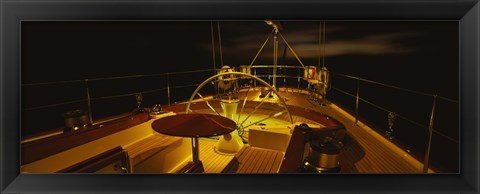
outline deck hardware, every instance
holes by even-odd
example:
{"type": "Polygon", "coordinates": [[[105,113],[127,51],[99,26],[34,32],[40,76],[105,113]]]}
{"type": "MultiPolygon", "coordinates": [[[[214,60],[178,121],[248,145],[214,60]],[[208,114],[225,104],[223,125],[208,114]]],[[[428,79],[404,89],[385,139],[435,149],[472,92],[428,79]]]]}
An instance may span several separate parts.
{"type": "Polygon", "coordinates": [[[300,69],[298,69],[297,82],[297,89],[301,88],[300,87],[300,69]]]}
{"type": "Polygon", "coordinates": [[[343,126],[319,128],[312,128],[303,122],[302,124],[296,125],[292,133],[292,136],[286,151],[283,162],[280,167],[279,173],[333,173],[340,172],[341,169],[339,159],[339,155],[343,146],[341,142],[343,136],[335,137],[335,131],[346,131],[343,126]]]}
{"type": "Polygon", "coordinates": [[[329,72],[325,66],[323,66],[319,71],[319,76],[320,82],[319,87],[320,85],[320,91],[319,91],[322,98],[320,105],[322,106],[326,106],[326,102],[327,92],[329,81],[329,72]]]}
{"type": "Polygon", "coordinates": [[[137,105],[137,107],[132,111],[132,115],[138,113],[144,112],[145,111],[141,108],[141,104],[143,101],[143,97],[142,93],[137,93],[136,95],[135,93],[135,98],[137,105]]]}
{"type": "Polygon", "coordinates": [[[128,172],[128,169],[120,164],[121,163],[118,163],[114,165],[113,168],[114,171],[120,171],[126,173],[128,172]]]}
{"type": "Polygon", "coordinates": [[[139,94],[136,94],[136,97],[135,100],[136,98],[137,108],[140,108],[141,104],[143,100],[143,95],[141,93],[137,93],[139,94]]]}
{"type": "MultiPolygon", "coordinates": [[[[257,84],[256,80],[254,80],[254,92],[256,87],[257,84]]],[[[254,69],[254,76],[256,76],[256,69],[254,69]]]]}
{"type": "Polygon", "coordinates": [[[389,112],[388,115],[388,130],[386,132],[389,139],[393,139],[393,130],[394,132],[393,126],[395,121],[397,117],[397,114],[394,112],[389,112]]]}

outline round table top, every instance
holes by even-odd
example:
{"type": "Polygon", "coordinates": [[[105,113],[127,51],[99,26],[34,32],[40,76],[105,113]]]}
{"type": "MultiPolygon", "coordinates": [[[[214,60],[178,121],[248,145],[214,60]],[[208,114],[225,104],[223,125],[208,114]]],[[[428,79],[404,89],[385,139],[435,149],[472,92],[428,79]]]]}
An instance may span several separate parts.
{"type": "Polygon", "coordinates": [[[164,117],[157,120],[152,123],[152,128],[156,131],[162,134],[174,136],[187,137],[209,137],[227,134],[233,131],[237,128],[236,123],[230,119],[219,115],[191,113],[192,114],[180,114],[164,117]]]}

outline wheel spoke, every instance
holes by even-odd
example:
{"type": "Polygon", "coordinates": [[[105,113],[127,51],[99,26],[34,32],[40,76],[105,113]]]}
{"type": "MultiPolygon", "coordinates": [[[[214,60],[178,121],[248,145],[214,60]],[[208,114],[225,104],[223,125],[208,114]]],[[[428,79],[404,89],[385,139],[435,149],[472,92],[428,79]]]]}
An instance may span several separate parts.
{"type": "Polygon", "coordinates": [[[265,102],[265,99],[268,98],[266,97],[270,95],[271,91],[269,91],[267,95],[261,100],[260,104],[257,105],[252,112],[250,112],[248,116],[242,121],[241,125],[243,125],[246,120],[255,112],[256,112],[259,107],[265,102]]]}
{"type": "Polygon", "coordinates": [[[249,133],[247,132],[249,131],[245,130],[245,127],[244,129],[243,127],[241,132],[239,128],[239,135],[242,139],[243,140],[248,140],[248,136],[245,135],[249,133]]]}
{"type": "Polygon", "coordinates": [[[245,130],[245,126],[244,128],[241,124],[240,126],[237,126],[239,131],[239,132],[243,133],[245,130]]]}
{"type": "Polygon", "coordinates": [[[197,94],[200,98],[202,98],[203,101],[206,102],[207,106],[216,113],[220,116],[223,116],[217,112],[210,104],[208,101],[209,100],[204,99],[204,98],[198,91],[197,94]]]}
{"type": "Polygon", "coordinates": [[[242,113],[248,97],[248,92],[249,94],[250,86],[247,90],[246,95],[245,93],[245,98],[244,98],[242,106],[240,112],[238,114],[237,123],[239,122],[241,114],[242,113]]]}
{"type": "Polygon", "coordinates": [[[267,117],[263,119],[257,121],[248,125],[243,127],[244,128],[251,127],[249,126],[255,125],[261,122],[271,118],[277,117],[281,115],[285,112],[287,111],[285,110],[283,110],[283,111],[275,113],[276,114],[271,114],[267,117]]]}
{"type": "MultiPolygon", "coordinates": [[[[249,131],[248,127],[255,125],[269,119],[283,115],[287,113],[291,123],[293,123],[293,119],[286,103],[285,104],[286,98],[282,98],[275,89],[267,82],[253,75],[237,72],[230,72],[226,73],[220,73],[211,77],[199,84],[190,97],[186,109],[186,113],[197,113],[213,111],[216,114],[221,116],[222,111],[217,111],[214,107],[216,103],[210,103],[210,96],[204,98],[199,92],[206,85],[210,83],[217,83],[219,82],[218,78],[222,76],[230,75],[230,77],[237,76],[243,76],[253,80],[257,83],[258,82],[270,89],[265,96],[270,96],[271,94],[275,94],[280,102],[274,103],[284,110],[272,110],[269,105],[266,110],[271,112],[267,113],[259,113],[259,117],[254,116],[255,119],[261,119],[257,121],[246,123],[256,112],[260,112],[263,108],[259,108],[267,101],[268,103],[267,97],[257,100],[256,98],[251,102],[256,105],[252,107],[246,104],[249,98],[249,94],[250,90],[257,91],[255,86],[250,85],[249,87],[238,90],[238,83],[234,86],[233,95],[238,95],[237,97],[241,100],[241,95],[245,95],[240,109],[237,113],[237,118],[232,118],[232,120],[236,121],[238,132],[241,138],[248,138],[249,131]],[[195,102],[200,102],[200,100],[204,100],[208,107],[207,109],[203,108],[200,110],[194,111],[189,107],[195,102]],[[198,95],[201,99],[193,100],[198,95]],[[250,113],[244,113],[247,109],[250,113]],[[243,90],[247,88],[247,91],[243,90]],[[272,112],[276,111],[276,113],[272,112]]],[[[235,99],[237,109],[240,102],[235,99]]],[[[223,108],[221,98],[219,101],[221,107],[223,108]]],[[[217,96],[212,98],[218,100],[217,96]]]]}

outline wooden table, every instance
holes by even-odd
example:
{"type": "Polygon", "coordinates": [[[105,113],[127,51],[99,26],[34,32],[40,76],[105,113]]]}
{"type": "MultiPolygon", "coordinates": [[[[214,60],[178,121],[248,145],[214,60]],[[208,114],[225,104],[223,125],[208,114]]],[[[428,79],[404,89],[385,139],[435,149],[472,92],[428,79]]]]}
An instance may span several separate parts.
{"type": "Polygon", "coordinates": [[[152,123],[152,128],[159,133],[172,136],[185,137],[192,137],[192,151],[193,163],[186,168],[184,172],[203,172],[203,165],[199,159],[198,137],[209,137],[227,134],[235,130],[237,127],[236,123],[230,119],[219,115],[193,113],[191,114],[180,114],[164,117],[157,120],[152,123]]]}

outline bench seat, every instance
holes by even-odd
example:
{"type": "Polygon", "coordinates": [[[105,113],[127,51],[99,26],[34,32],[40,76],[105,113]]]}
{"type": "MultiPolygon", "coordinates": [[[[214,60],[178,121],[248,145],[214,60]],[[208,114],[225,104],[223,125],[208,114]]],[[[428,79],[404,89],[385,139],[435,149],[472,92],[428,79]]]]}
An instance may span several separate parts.
{"type": "Polygon", "coordinates": [[[129,165],[132,173],[134,171],[134,167],[137,166],[148,159],[174,145],[182,141],[183,138],[179,137],[168,136],[160,134],[155,134],[125,147],[125,151],[128,153],[129,159],[129,165]]]}

